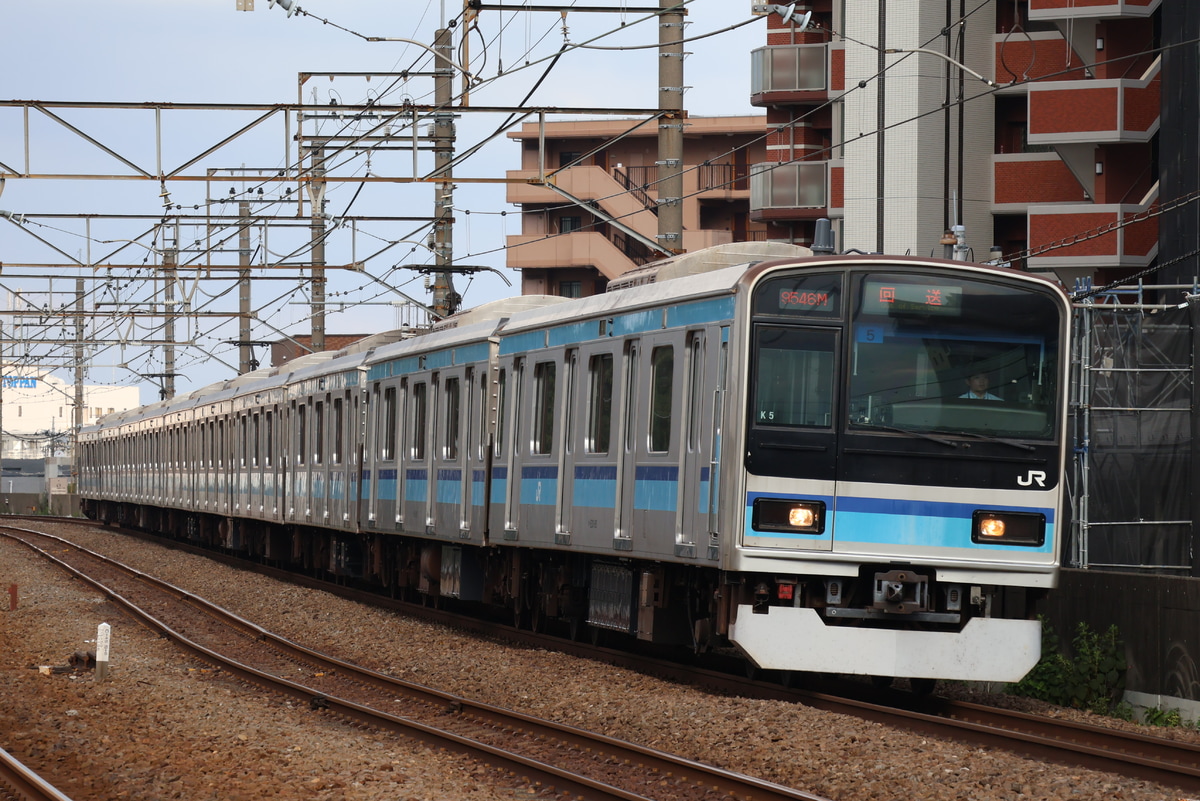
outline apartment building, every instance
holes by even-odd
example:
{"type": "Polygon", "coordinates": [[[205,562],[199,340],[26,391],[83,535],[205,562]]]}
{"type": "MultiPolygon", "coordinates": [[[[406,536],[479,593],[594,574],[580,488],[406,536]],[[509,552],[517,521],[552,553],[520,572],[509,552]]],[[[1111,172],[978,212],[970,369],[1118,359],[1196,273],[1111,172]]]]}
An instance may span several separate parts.
{"type": "MultiPolygon", "coordinates": [[[[521,271],[521,293],[582,297],[603,292],[609,281],[636,267],[664,256],[654,245],[679,250],[679,243],[659,241],[657,211],[663,199],[658,186],[658,123],[641,120],[607,119],[586,121],[528,123],[508,135],[521,144],[521,170],[508,171],[507,201],[520,206],[521,234],[507,236],[508,267],[521,271]]],[[[689,251],[728,242],[761,241],[768,237],[768,225],[750,216],[750,165],[766,159],[765,124],[763,116],[690,117],[685,120],[683,171],[684,176],[682,249],[689,251]]]]}
{"type": "MultiPolygon", "coordinates": [[[[789,22],[774,13],[767,20],[766,45],[752,53],[752,104],[766,108],[769,133],[766,161],[752,165],[750,219],[786,229],[789,240],[808,245],[815,218],[834,218],[841,248],[941,256],[946,231],[960,225],[965,258],[986,261],[993,245],[1019,268],[1054,272],[1067,283],[1080,276],[1102,282],[1130,275],[1159,258],[1159,205],[1166,180],[1175,179],[1174,194],[1195,190],[1195,98],[1172,110],[1165,105],[1163,39],[1185,39],[1200,13],[1184,0],[997,0],[983,4],[953,0],[820,0],[799,5],[789,22]],[[1175,159],[1160,136],[1163,114],[1175,112],[1187,126],[1175,135],[1188,169],[1166,176],[1163,167],[1175,159]],[[815,25],[800,28],[807,11],[815,25]]],[[[1177,94],[1195,85],[1195,46],[1175,55],[1177,94]]]]}

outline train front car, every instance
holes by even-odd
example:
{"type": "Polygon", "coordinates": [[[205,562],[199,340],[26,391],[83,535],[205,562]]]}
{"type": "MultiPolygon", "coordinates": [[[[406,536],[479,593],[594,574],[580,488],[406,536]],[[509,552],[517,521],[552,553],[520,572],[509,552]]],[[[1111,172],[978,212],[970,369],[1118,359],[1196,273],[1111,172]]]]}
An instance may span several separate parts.
{"type": "Polygon", "coordinates": [[[739,418],[743,480],[727,500],[743,517],[729,523],[737,542],[724,553],[726,575],[740,574],[741,582],[729,597],[730,639],[761,668],[933,679],[1017,681],[1038,662],[1041,634],[1033,603],[1056,584],[1061,540],[1069,300],[1056,286],[1036,276],[962,263],[902,258],[842,257],[798,266],[775,263],[750,270],[743,281],[739,310],[745,369],[732,383],[745,388],[739,418]]]}

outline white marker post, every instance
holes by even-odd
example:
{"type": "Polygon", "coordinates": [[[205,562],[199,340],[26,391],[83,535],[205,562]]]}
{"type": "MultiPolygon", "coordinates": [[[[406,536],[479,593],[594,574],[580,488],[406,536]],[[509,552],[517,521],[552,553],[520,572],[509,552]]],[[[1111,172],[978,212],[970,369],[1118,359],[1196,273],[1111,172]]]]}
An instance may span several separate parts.
{"type": "Polygon", "coordinates": [[[111,635],[111,626],[105,622],[98,625],[96,641],[96,657],[95,680],[100,681],[106,680],[108,671],[111,635]]]}

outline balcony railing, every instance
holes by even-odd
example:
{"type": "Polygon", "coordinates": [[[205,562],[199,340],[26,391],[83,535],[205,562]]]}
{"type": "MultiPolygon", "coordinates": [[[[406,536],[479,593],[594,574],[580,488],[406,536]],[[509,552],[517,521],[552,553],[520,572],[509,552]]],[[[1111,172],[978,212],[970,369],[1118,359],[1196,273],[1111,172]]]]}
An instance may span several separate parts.
{"type": "Polygon", "coordinates": [[[812,161],[810,162],[764,163],[752,165],[750,180],[750,206],[752,212],[769,209],[796,209],[805,208],[822,209],[828,207],[828,161],[812,161]]]}
{"type": "Polygon", "coordinates": [[[829,84],[827,60],[828,44],[800,44],[795,45],[770,46],[752,51],[751,78],[751,95],[769,92],[829,91],[829,84]]]}

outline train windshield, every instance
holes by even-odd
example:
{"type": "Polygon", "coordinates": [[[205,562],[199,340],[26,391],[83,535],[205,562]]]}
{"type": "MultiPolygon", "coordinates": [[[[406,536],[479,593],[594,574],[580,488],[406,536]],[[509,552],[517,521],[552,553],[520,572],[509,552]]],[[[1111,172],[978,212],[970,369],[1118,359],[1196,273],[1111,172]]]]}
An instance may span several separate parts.
{"type": "Polygon", "coordinates": [[[956,276],[876,273],[863,276],[857,283],[850,326],[848,400],[849,422],[851,429],[901,429],[917,432],[972,435],[1046,440],[1054,435],[1057,361],[1060,312],[1051,295],[1034,290],[956,276]]]}

